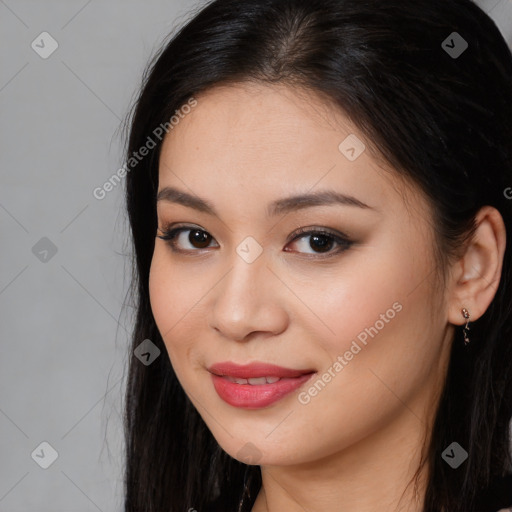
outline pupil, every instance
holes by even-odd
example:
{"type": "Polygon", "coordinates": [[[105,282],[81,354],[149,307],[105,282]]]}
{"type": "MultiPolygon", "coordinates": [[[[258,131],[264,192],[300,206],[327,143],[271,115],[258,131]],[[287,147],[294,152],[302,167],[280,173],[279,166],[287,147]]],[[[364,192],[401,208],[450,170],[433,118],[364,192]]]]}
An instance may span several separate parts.
{"type": "Polygon", "coordinates": [[[317,249],[313,246],[313,243],[317,245],[317,247],[321,250],[318,252],[326,252],[330,250],[332,248],[333,240],[329,237],[325,235],[312,235],[310,240],[310,245],[313,249],[317,249]]]}
{"type": "Polygon", "coordinates": [[[193,230],[192,232],[191,230],[189,237],[189,241],[193,244],[191,245],[198,244],[199,244],[200,248],[208,247],[209,243],[209,235],[205,232],[201,230],[193,230]]]}

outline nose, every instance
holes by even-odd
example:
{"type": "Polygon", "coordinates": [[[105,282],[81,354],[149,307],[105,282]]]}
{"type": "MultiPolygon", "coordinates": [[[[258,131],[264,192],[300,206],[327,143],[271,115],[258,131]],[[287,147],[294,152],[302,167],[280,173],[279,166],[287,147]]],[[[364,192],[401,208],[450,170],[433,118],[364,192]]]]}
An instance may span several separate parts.
{"type": "Polygon", "coordinates": [[[289,315],[286,310],[286,288],[269,267],[264,251],[254,262],[248,263],[235,254],[231,261],[231,268],[212,291],[213,306],[210,310],[210,318],[209,325],[226,338],[236,341],[248,341],[256,335],[278,335],[286,329],[289,319],[289,315]]]}

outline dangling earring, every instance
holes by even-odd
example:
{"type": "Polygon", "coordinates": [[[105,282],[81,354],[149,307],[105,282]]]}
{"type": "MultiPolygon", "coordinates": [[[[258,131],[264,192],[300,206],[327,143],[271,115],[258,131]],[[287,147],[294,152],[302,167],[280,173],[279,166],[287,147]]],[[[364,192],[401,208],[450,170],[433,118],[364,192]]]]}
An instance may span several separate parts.
{"type": "Polygon", "coordinates": [[[466,323],[463,329],[464,343],[467,347],[470,341],[467,334],[470,329],[469,326],[469,318],[470,316],[468,311],[466,308],[462,308],[462,313],[465,319],[466,319],[466,323]]]}

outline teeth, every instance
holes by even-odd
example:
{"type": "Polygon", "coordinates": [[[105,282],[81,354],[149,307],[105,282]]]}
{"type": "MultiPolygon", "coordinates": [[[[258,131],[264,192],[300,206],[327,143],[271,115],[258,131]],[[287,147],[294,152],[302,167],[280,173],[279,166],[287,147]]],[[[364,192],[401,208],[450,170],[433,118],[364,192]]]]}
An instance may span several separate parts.
{"type": "Polygon", "coordinates": [[[248,380],[249,384],[254,385],[262,385],[267,383],[265,376],[260,378],[249,378],[248,380]]]}
{"type": "Polygon", "coordinates": [[[226,376],[223,378],[225,378],[230,381],[239,384],[248,384],[248,383],[247,379],[231,377],[232,376],[226,376]]]}
{"type": "Polygon", "coordinates": [[[225,376],[230,381],[239,384],[260,385],[267,384],[271,384],[281,380],[281,378],[272,376],[268,377],[252,378],[247,379],[231,377],[232,376],[225,376]]]}

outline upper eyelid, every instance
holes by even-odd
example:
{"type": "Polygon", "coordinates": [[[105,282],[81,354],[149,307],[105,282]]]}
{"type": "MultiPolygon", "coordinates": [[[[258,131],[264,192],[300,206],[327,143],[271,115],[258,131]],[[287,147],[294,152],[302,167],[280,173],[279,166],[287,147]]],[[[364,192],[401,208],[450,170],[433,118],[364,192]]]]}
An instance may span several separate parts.
{"type": "MultiPolygon", "coordinates": [[[[293,230],[293,231],[290,235],[292,241],[296,236],[307,235],[311,233],[322,233],[343,239],[349,240],[351,238],[344,233],[332,228],[323,227],[312,225],[314,226],[299,226],[293,230]]],[[[163,233],[179,230],[195,230],[202,231],[210,235],[214,240],[215,238],[208,230],[196,225],[182,225],[178,223],[174,224],[170,224],[167,226],[163,225],[163,229],[156,228],[163,233]]]]}

